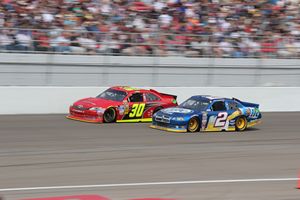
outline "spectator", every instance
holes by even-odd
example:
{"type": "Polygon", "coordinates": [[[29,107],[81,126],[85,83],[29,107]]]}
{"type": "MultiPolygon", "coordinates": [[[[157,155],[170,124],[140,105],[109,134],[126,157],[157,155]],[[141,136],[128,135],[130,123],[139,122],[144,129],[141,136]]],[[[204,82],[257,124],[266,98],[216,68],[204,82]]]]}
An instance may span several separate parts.
{"type": "Polygon", "coordinates": [[[34,42],[34,47],[36,51],[50,51],[50,43],[49,38],[47,34],[43,32],[37,32],[33,35],[35,35],[35,39],[36,39],[34,42]]]}
{"type": "MultiPolygon", "coordinates": [[[[91,54],[95,54],[97,49],[97,43],[95,39],[95,37],[93,33],[85,33],[83,37],[79,37],[78,40],[79,46],[84,48],[86,52],[89,52],[91,54]]],[[[77,50],[78,51],[79,51],[78,47],[77,50]]],[[[82,51],[82,49],[79,50],[82,51]]]]}
{"type": "Polygon", "coordinates": [[[32,45],[32,40],[31,31],[19,31],[16,35],[16,49],[22,51],[27,51],[31,49],[32,45]]]}
{"type": "Polygon", "coordinates": [[[159,17],[159,22],[162,29],[166,29],[170,27],[168,26],[170,26],[173,19],[173,17],[169,15],[166,8],[164,9],[163,9],[162,13],[159,17]]]}
{"type": "Polygon", "coordinates": [[[295,56],[299,58],[300,56],[300,38],[298,38],[300,37],[296,38],[293,44],[293,47],[294,45],[296,55],[295,56]]]}
{"type": "Polygon", "coordinates": [[[254,37],[256,38],[247,38],[245,39],[245,43],[247,46],[247,53],[249,57],[258,57],[260,54],[260,49],[261,47],[259,41],[258,43],[258,38],[254,37]]]}
{"type": "Polygon", "coordinates": [[[82,41],[80,41],[80,34],[78,33],[72,32],[70,38],[70,51],[74,53],[85,53],[86,51],[86,49],[81,45],[82,43],[82,41]]]}
{"type": "Polygon", "coordinates": [[[220,48],[221,52],[221,55],[225,57],[229,57],[233,52],[233,45],[230,40],[231,39],[225,38],[227,39],[223,39],[222,42],[219,43],[220,48]]]}
{"type": "Polygon", "coordinates": [[[213,49],[212,44],[213,46],[212,39],[209,37],[203,37],[202,42],[201,40],[200,46],[202,51],[202,55],[207,57],[211,57],[213,54],[213,49]]]}
{"type": "Polygon", "coordinates": [[[0,30],[0,50],[14,50],[15,48],[14,42],[13,38],[9,35],[9,31],[7,30],[0,30]]]}
{"type": "Polygon", "coordinates": [[[276,43],[271,39],[266,38],[266,40],[265,38],[261,44],[261,52],[263,53],[262,56],[266,58],[274,58],[275,56],[276,50],[277,52],[276,43]]]}
{"type": "Polygon", "coordinates": [[[200,39],[197,37],[193,37],[189,44],[186,52],[184,53],[188,56],[191,56],[196,57],[200,55],[203,55],[202,50],[201,41],[201,37],[200,39]]]}
{"type": "Polygon", "coordinates": [[[70,52],[70,45],[69,47],[70,41],[68,37],[69,34],[66,32],[64,32],[55,36],[54,37],[54,38],[50,40],[51,47],[53,48],[55,52],[65,53],[70,52]]]}

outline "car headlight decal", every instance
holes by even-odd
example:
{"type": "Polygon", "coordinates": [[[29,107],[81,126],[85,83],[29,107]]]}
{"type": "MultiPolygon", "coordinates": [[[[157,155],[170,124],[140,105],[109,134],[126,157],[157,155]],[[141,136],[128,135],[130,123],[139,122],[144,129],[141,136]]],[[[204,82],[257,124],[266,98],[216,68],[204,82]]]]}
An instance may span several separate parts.
{"type": "Polygon", "coordinates": [[[97,113],[104,113],[105,109],[100,107],[93,107],[89,109],[89,110],[93,111],[97,111],[97,113]]]}
{"type": "Polygon", "coordinates": [[[184,117],[174,117],[171,119],[179,121],[184,121],[184,117]]]}

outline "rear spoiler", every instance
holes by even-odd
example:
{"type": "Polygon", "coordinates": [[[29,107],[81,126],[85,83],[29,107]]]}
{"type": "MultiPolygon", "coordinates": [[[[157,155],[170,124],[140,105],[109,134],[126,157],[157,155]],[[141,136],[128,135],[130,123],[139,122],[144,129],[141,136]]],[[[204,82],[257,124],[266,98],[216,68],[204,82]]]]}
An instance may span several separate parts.
{"type": "Polygon", "coordinates": [[[232,98],[233,100],[237,101],[243,105],[243,106],[250,107],[259,108],[259,104],[258,104],[247,102],[242,101],[236,98],[232,98]]]}
{"type": "Polygon", "coordinates": [[[151,89],[150,90],[150,91],[156,93],[160,95],[173,97],[176,101],[177,100],[177,96],[175,95],[163,93],[161,93],[155,90],[151,89]]]}

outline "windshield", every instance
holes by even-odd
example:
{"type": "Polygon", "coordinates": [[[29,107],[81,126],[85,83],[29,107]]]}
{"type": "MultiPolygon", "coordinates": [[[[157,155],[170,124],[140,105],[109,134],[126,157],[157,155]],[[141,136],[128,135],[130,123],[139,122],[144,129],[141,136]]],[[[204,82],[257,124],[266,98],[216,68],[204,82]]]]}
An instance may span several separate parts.
{"type": "Polygon", "coordinates": [[[202,100],[196,99],[191,98],[185,101],[181,104],[178,106],[180,107],[193,110],[206,110],[206,109],[210,102],[209,100],[201,99],[202,100]]]}
{"type": "Polygon", "coordinates": [[[99,95],[98,94],[97,98],[101,98],[114,101],[123,101],[123,100],[127,95],[127,93],[123,91],[111,89],[112,88],[108,89],[99,95]]]}

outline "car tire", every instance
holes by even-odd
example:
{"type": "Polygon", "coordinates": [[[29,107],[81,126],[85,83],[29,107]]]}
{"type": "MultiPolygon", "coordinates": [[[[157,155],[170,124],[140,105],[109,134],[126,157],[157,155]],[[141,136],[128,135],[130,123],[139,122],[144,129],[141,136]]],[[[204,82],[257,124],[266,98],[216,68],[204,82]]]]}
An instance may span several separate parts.
{"type": "Polygon", "coordinates": [[[198,118],[196,117],[194,117],[189,120],[187,128],[189,132],[195,132],[199,131],[200,127],[200,123],[198,118]]]}
{"type": "Polygon", "coordinates": [[[116,118],[116,110],[114,108],[110,108],[106,110],[103,115],[103,121],[106,123],[110,123],[115,122],[116,118]]]}
{"type": "Polygon", "coordinates": [[[235,122],[235,127],[237,131],[244,131],[247,127],[247,121],[245,116],[241,116],[237,118],[235,122]]]}

